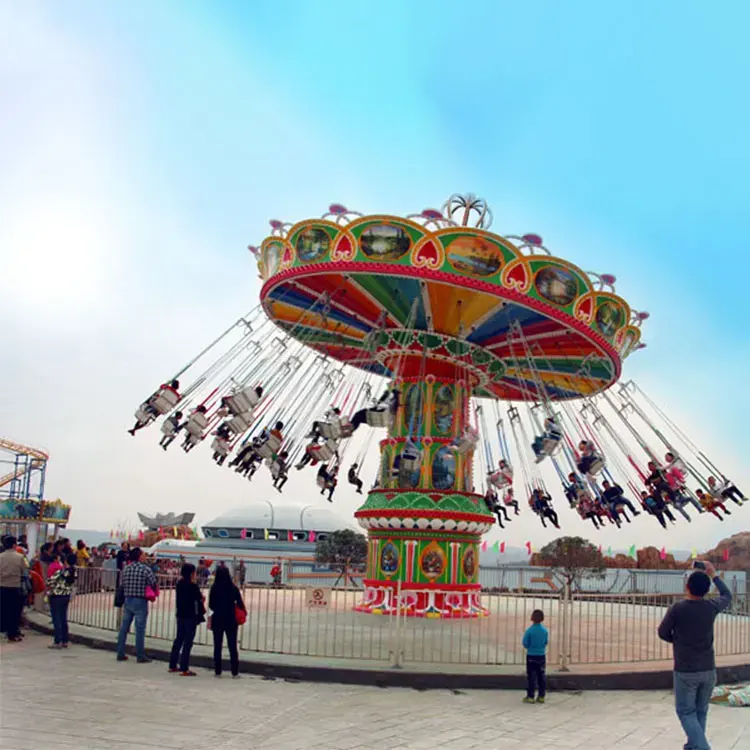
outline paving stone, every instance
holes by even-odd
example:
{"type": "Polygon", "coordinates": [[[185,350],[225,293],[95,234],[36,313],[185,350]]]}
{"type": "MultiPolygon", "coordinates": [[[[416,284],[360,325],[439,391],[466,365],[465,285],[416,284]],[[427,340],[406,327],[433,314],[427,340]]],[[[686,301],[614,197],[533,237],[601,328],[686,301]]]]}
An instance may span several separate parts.
{"type": "MultiPolygon", "coordinates": [[[[532,747],[536,750],[668,750],[681,747],[684,739],[674,713],[672,696],[667,691],[627,692],[551,693],[545,706],[523,706],[519,692],[487,691],[416,691],[408,689],[264,681],[257,677],[214,679],[209,671],[201,670],[197,678],[187,679],[168,674],[163,663],[139,665],[132,661],[119,665],[110,652],[75,646],[66,652],[49,652],[48,639],[30,632],[23,643],[0,645],[0,721],[2,746],[22,750],[173,750],[426,750],[516,750],[532,747]]],[[[750,746],[750,713],[746,710],[714,706],[708,721],[713,750],[747,750],[750,746]]]]}

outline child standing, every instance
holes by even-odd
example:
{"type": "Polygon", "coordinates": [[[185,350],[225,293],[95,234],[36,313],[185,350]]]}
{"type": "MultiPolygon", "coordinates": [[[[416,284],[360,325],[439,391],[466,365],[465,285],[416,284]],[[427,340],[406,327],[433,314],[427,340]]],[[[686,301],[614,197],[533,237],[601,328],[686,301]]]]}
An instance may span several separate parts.
{"type": "Polygon", "coordinates": [[[544,703],[546,692],[546,650],[548,643],[548,630],[542,623],[544,619],[544,614],[542,610],[536,609],[531,614],[532,625],[526,630],[523,636],[522,643],[527,652],[526,662],[527,668],[527,696],[523,699],[523,703],[544,703]],[[538,698],[533,698],[538,687],[538,698]]]}

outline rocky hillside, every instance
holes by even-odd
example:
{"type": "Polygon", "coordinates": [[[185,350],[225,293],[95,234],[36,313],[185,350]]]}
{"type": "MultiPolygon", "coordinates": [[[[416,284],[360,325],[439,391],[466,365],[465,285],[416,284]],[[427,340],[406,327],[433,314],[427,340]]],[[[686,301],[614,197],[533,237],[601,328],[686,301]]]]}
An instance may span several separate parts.
{"type": "MultiPolygon", "coordinates": [[[[718,569],[750,571],[750,532],[741,532],[719,542],[715,548],[698,554],[698,559],[706,559],[712,562],[718,569]],[[728,559],[725,560],[726,550],[728,550],[728,559]]],[[[625,554],[617,554],[611,557],[604,556],[605,567],[611,568],[664,569],[670,570],[691,568],[692,560],[682,561],[675,560],[674,556],[668,553],[662,561],[659,549],[652,546],[636,550],[637,560],[625,554]]],[[[542,565],[539,555],[533,554],[531,560],[531,565],[542,565]]]]}

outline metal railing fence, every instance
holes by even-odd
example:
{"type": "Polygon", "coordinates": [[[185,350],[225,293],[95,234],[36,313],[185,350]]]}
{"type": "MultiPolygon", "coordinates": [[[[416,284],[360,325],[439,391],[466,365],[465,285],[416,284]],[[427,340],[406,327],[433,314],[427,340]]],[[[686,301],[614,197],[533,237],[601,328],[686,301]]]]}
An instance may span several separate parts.
{"type": "MultiPolygon", "coordinates": [[[[552,668],[579,664],[648,662],[671,659],[671,646],[658,638],[656,630],[669,605],[683,597],[676,594],[617,594],[557,591],[533,593],[514,592],[484,593],[481,600],[489,615],[481,618],[437,619],[406,617],[399,608],[387,615],[362,614],[354,610],[363,597],[362,589],[333,588],[329,587],[242,586],[242,592],[248,611],[247,621],[240,629],[240,648],[244,651],[326,658],[354,659],[392,666],[424,664],[447,665],[520,665],[526,662],[521,640],[533,609],[543,609],[549,634],[548,661],[552,668]]],[[[103,575],[99,569],[81,569],[69,612],[69,622],[103,630],[117,631],[121,611],[113,606],[117,574],[103,575]]],[[[717,656],[750,654],[750,610],[747,593],[736,593],[730,611],[718,615],[715,625],[715,648],[717,656]]],[[[170,641],[175,635],[174,576],[159,576],[160,596],[150,606],[146,635],[150,637],[170,641]]],[[[212,638],[205,623],[198,627],[195,643],[208,646],[212,638]]]]}

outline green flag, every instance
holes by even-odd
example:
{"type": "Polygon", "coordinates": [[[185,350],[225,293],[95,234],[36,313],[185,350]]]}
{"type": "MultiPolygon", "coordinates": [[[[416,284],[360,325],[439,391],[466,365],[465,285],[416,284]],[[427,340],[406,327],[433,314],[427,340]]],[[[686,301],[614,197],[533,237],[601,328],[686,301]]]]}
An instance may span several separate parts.
{"type": "Polygon", "coordinates": [[[494,551],[499,553],[500,549],[500,543],[501,542],[497,541],[493,544],[492,548],[494,551]]]}
{"type": "Polygon", "coordinates": [[[630,548],[629,551],[629,556],[634,558],[635,560],[637,556],[636,551],[636,547],[634,543],[630,548]]]}
{"type": "Polygon", "coordinates": [[[612,557],[612,550],[611,545],[609,548],[608,546],[607,555],[608,557],[612,557]]]}

